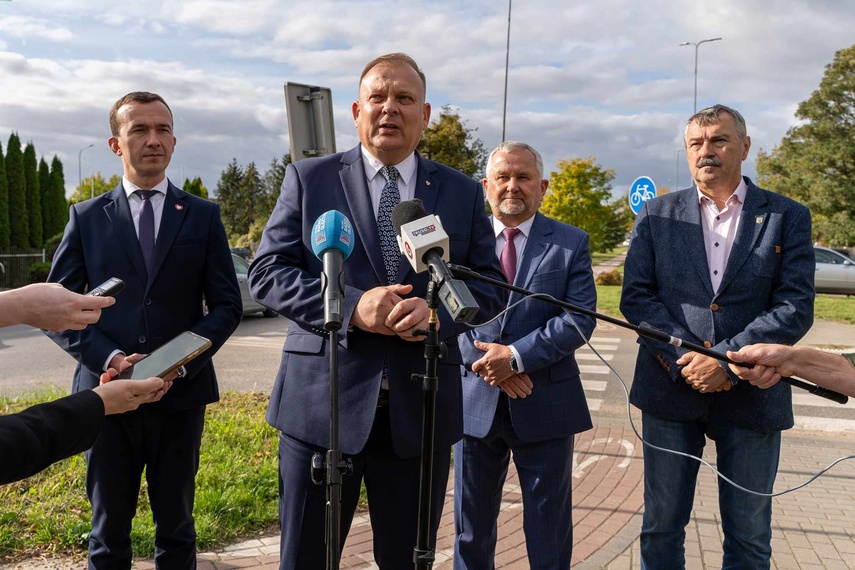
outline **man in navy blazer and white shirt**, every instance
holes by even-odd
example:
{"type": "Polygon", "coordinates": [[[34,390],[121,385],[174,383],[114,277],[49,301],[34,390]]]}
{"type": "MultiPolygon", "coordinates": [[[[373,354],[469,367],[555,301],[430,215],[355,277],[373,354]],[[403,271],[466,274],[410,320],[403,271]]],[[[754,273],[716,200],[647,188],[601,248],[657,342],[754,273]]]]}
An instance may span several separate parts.
{"type": "Polygon", "coordinates": [[[108,417],[97,441],[87,455],[87,492],[93,511],[89,547],[90,569],[130,569],[132,558],[130,534],[144,466],[155,525],[155,563],[159,569],[188,569],[196,567],[196,537],[192,511],[206,405],[220,399],[211,357],[236,329],[242,314],[241,297],[218,205],[180,190],[167,179],[166,172],[175,144],[172,113],[163,98],[154,93],[132,92],[119,99],[110,111],[110,149],[123,161],[123,181],[113,191],[72,206],[69,221],[48,278],[78,292],[94,288],[113,276],[125,281],[112,310],[104,313],[98,323],[81,330],[48,335],[78,361],[72,388],[74,393],[98,386],[100,373],[109,368],[120,369],[127,355],[149,353],[187,329],[212,340],[212,347],[186,365],[163,400],[126,414],[108,417]]]}
{"type": "MultiPolygon", "coordinates": [[[[572,549],[572,473],[574,434],[590,429],[592,425],[574,353],[594,332],[594,318],[573,312],[571,318],[561,308],[534,298],[512,308],[497,321],[460,337],[459,344],[467,370],[463,370],[464,416],[464,438],[454,446],[456,548],[454,562],[455,570],[494,568],[497,536],[497,519],[511,452],[519,475],[523,502],[523,523],[530,569],[570,568],[572,549]]],[[[495,253],[509,282],[591,311],[596,309],[596,291],[592,272],[588,234],[578,228],[549,218],[537,212],[548,187],[540,154],[528,144],[506,140],[490,154],[483,185],[494,216],[495,253]]],[[[508,299],[509,306],[524,298],[513,292],[508,299]]]]}
{"type": "MultiPolygon", "coordinates": [[[[719,104],[698,112],[688,120],[685,136],[688,163],[695,186],[645,202],[635,222],[625,266],[621,311],[633,324],[646,323],[670,335],[724,353],[758,342],[794,344],[808,331],[813,321],[814,269],[810,213],[806,207],[780,195],[759,188],[741,174],[741,165],[751,148],[744,118],[735,110],[719,104]]],[[[643,437],[651,444],[700,457],[707,437],[716,442],[717,468],[731,480],[755,492],[771,493],[777,470],[782,430],[793,427],[791,388],[783,383],[764,391],[742,381],[721,361],[656,341],[641,339],[630,401],[642,411],[643,437]]],[[[645,504],[641,535],[641,568],[670,570],[685,567],[684,530],[690,518],[699,462],[652,448],[644,448],[645,504]]],[[[769,568],[771,553],[771,498],[748,494],[719,479],[719,501],[724,537],[723,569],[769,568]]]]}
{"type": "MultiPolygon", "coordinates": [[[[480,185],[457,170],[426,160],[414,152],[430,118],[430,105],[425,102],[425,76],[406,54],[387,54],[367,63],[359,82],[359,97],[351,109],[361,144],[345,153],[298,161],[287,168],[278,202],[265,230],[248,278],[254,298],[289,318],[291,324],[267,414],[267,421],[279,430],[281,569],[320,570],[325,566],[325,488],[311,484],[309,467],[312,455],[329,448],[329,343],[324,328],[324,304],[321,286],[322,262],[312,253],[311,232],[315,219],[334,208],[353,222],[355,247],[344,264],[345,296],[342,306],[343,325],[339,333],[340,449],[353,460],[354,473],[343,478],[341,541],[345,540],[358,499],[361,479],[365,480],[374,539],[374,558],[380,569],[395,570],[412,567],[417,533],[423,391],[410,374],[425,372],[424,337],[413,337],[412,330],[427,328],[428,309],[424,298],[429,278],[426,272],[416,274],[398,251],[388,214],[397,200],[421,198],[427,211],[439,216],[449,237],[451,261],[501,279],[480,185]]],[[[439,363],[431,521],[431,545],[435,541],[449,469],[450,446],[461,437],[460,355],[454,344],[439,363]]],[[[500,309],[500,291],[472,281],[468,285],[480,307],[477,319],[490,319],[500,309]]],[[[439,311],[441,341],[464,331],[441,307],[439,311]]]]}

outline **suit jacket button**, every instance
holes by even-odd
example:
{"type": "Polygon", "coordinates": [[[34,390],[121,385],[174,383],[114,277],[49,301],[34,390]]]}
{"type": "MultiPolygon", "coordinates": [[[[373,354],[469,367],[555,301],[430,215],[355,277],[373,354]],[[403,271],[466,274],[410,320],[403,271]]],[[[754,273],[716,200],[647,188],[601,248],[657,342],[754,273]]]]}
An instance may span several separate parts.
{"type": "Polygon", "coordinates": [[[503,332],[500,335],[501,338],[505,338],[509,335],[507,333],[503,332]]]}
{"type": "Polygon", "coordinates": [[[704,341],[703,344],[704,347],[709,348],[713,345],[712,344],[710,341],[704,341]]]}
{"type": "Polygon", "coordinates": [[[138,338],[138,342],[142,344],[146,342],[146,337],[142,335],[141,334],[138,338]]]}
{"type": "Polygon", "coordinates": [[[148,299],[145,299],[145,305],[148,306],[152,304],[152,300],[150,298],[146,298],[148,299]]]}
{"type": "Polygon", "coordinates": [[[718,304],[714,303],[711,305],[710,306],[710,310],[714,311],[712,312],[718,311],[720,307],[718,304]]]}

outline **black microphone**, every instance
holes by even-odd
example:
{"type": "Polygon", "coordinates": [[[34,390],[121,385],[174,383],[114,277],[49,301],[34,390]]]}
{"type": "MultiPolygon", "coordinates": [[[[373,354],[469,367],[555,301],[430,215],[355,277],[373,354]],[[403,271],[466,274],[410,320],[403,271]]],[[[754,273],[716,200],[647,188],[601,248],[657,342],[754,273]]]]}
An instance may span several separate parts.
{"type": "Polygon", "coordinates": [[[416,199],[408,201],[402,201],[392,209],[391,220],[397,236],[400,249],[416,272],[429,271],[434,282],[440,286],[439,298],[455,322],[469,323],[479,311],[478,305],[465,283],[454,278],[446,263],[449,259],[449,239],[438,217],[427,213],[421,200],[416,199]]]}
{"type": "Polygon", "coordinates": [[[325,320],[324,325],[325,330],[330,331],[339,330],[342,326],[341,306],[344,295],[344,275],[342,267],[342,263],[351,253],[354,247],[354,234],[352,226],[348,218],[338,210],[330,210],[320,216],[314,223],[311,235],[313,253],[323,261],[323,272],[321,276],[321,280],[324,297],[325,320]]]}

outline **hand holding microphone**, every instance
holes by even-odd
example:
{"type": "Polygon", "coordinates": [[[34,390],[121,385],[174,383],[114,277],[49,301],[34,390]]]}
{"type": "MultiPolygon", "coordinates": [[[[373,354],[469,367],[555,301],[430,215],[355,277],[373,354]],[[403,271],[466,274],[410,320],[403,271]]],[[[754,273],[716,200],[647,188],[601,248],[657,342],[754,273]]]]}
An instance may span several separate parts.
{"type": "Polygon", "coordinates": [[[330,210],[320,216],[313,225],[311,237],[313,253],[323,261],[323,272],[321,276],[321,281],[324,298],[324,328],[328,331],[336,331],[342,327],[342,302],[344,298],[344,274],[342,266],[343,262],[353,251],[354,243],[354,235],[351,223],[345,215],[336,210],[330,210]]]}

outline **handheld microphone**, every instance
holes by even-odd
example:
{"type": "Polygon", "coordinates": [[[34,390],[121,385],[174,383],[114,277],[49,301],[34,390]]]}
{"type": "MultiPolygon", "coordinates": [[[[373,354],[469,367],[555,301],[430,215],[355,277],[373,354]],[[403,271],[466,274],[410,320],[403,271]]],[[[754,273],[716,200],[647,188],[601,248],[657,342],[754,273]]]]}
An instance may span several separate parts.
{"type": "Polygon", "coordinates": [[[440,286],[439,298],[455,322],[469,323],[480,309],[471,293],[463,282],[454,278],[446,263],[449,259],[449,239],[438,217],[427,213],[421,200],[415,199],[408,201],[402,201],[392,209],[391,220],[396,233],[400,249],[416,272],[429,271],[434,282],[440,286]]]}
{"type": "Polygon", "coordinates": [[[315,255],[323,261],[323,272],[321,276],[321,282],[324,299],[324,328],[328,331],[336,331],[342,327],[341,307],[344,296],[344,275],[342,265],[343,261],[350,255],[354,247],[354,234],[350,220],[343,214],[336,210],[330,210],[318,217],[313,226],[311,235],[312,249],[315,255]]]}

